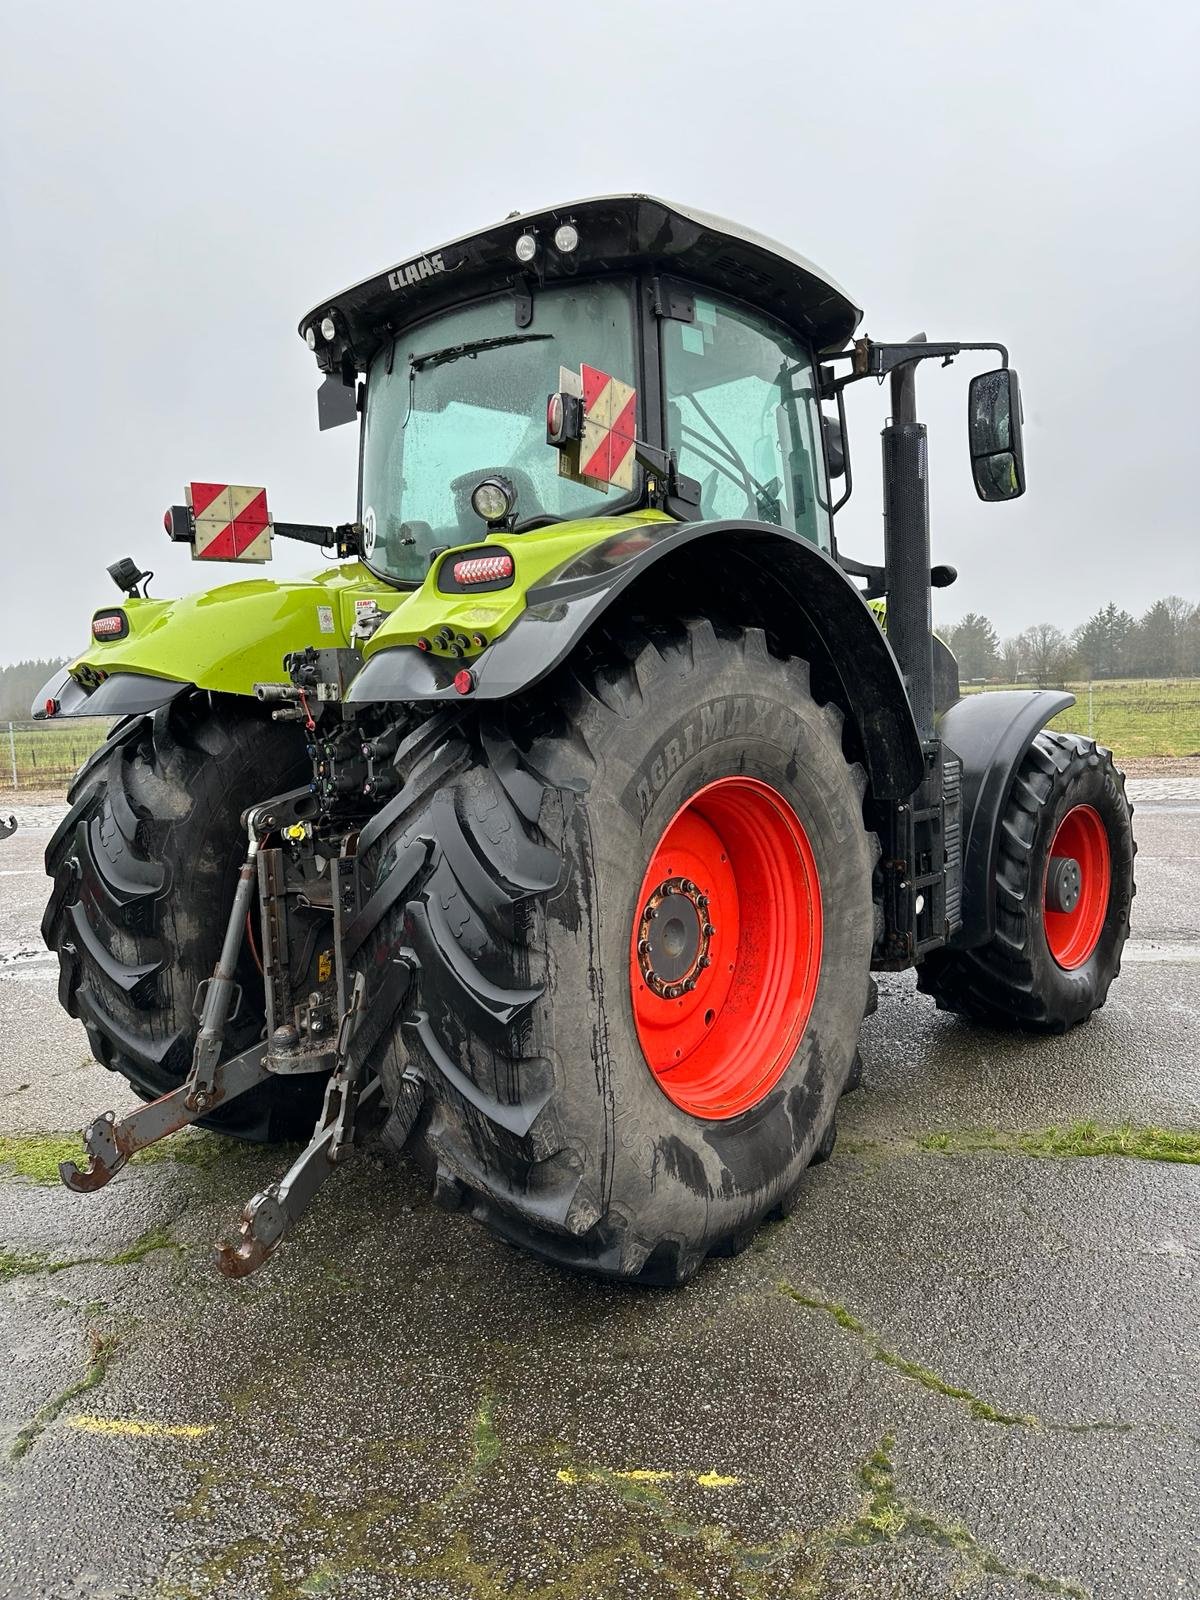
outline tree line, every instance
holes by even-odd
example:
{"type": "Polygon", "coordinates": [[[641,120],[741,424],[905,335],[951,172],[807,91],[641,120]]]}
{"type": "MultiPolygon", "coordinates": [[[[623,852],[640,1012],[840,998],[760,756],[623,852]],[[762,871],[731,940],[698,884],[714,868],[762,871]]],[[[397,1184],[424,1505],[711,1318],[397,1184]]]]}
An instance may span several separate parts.
{"type": "Polygon", "coordinates": [[[8,666],[0,666],[0,722],[29,720],[33,697],[63,664],[61,660],[52,659],[22,660],[8,666]]]}
{"type": "Polygon", "coordinates": [[[973,612],[937,632],[957,656],[961,679],[1013,683],[1024,680],[1043,685],[1090,679],[1200,677],[1200,606],[1173,594],[1152,604],[1138,619],[1112,601],[1069,634],[1052,623],[1039,623],[1003,640],[987,617],[973,612]]]}

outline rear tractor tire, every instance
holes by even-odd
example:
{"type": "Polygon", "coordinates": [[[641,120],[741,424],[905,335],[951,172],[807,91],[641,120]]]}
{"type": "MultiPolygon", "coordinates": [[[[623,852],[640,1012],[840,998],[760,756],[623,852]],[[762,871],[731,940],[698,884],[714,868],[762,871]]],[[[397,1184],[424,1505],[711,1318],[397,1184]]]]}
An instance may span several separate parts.
{"type": "MultiPolygon", "coordinates": [[[[75,777],[68,794],[70,810],[47,846],[46,867],[55,884],[42,923],[43,937],[60,961],[59,999],[69,1014],[82,1020],[95,1060],[123,1076],[148,1100],[178,1087],[190,1067],[197,1024],[192,1008],[198,985],[213,972],[247,845],[239,818],[243,809],[304,781],[311,773],[302,735],[293,726],[274,724],[251,702],[192,691],[156,712],[120,722],[75,777]]],[[[285,1079],[259,1086],[199,1125],[254,1139],[288,1138],[311,1132],[322,1085],[285,1079]]],[[[244,941],[238,973],[243,997],[226,1034],[226,1057],[246,1049],[260,1036],[264,1023],[263,982],[244,941]]]]}
{"type": "Polygon", "coordinates": [[[738,1250],[763,1218],[789,1208],[809,1164],[831,1150],[836,1104],[852,1072],[868,991],[874,920],[871,879],[878,846],[863,822],[864,773],[843,754],[841,711],[812,697],[806,663],[771,655],[760,631],[719,635],[707,621],[694,621],[609,640],[526,698],[461,721],[393,805],[362,833],[359,846],[374,904],[388,907],[368,945],[406,950],[417,968],[380,1067],[390,1105],[406,1103],[416,1074],[425,1100],[414,1126],[399,1117],[393,1133],[427,1171],[444,1203],[463,1206],[499,1234],[560,1265],[643,1282],[680,1283],[710,1254],[738,1250]]]}
{"type": "Polygon", "coordinates": [[[995,897],[996,930],[990,942],[971,951],[936,951],[918,969],[919,988],[934,997],[939,1007],[996,1027],[1060,1033],[1084,1021],[1103,1004],[1117,974],[1130,925],[1136,847],[1123,778],[1107,750],[1080,736],[1044,731],[1037,736],[1018,771],[1002,823],[995,897]]]}

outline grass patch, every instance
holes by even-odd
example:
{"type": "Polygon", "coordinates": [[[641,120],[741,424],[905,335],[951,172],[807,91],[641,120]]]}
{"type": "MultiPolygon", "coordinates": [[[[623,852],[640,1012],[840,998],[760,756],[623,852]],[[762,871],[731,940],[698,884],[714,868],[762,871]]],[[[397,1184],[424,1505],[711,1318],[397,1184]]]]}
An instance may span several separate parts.
{"type": "Polygon", "coordinates": [[[70,1159],[81,1158],[82,1145],[79,1135],[49,1134],[0,1136],[0,1166],[6,1173],[51,1186],[60,1182],[59,1162],[70,1159]]]}
{"type": "Polygon", "coordinates": [[[104,1379],[116,1348],[115,1336],[104,1336],[94,1330],[89,1334],[91,1353],[90,1363],[83,1376],[45,1404],[18,1433],[10,1449],[10,1459],[16,1461],[26,1454],[46,1427],[53,1422],[71,1401],[97,1387],[104,1379]]]}
{"type": "MultiPolygon", "coordinates": [[[[61,1132],[0,1136],[0,1170],[6,1176],[14,1176],[52,1187],[60,1182],[59,1165],[63,1160],[75,1160],[82,1166],[85,1156],[81,1135],[61,1132]]],[[[244,1159],[254,1148],[243,1141],[205,1131],[181,1130],[178,1134],[136,1153],[131,1164],[149,1165],[170,1162],[207,1170],[236,1159],[244,1159]]]]}
{"type": "Polygon", "coordinates": [[[26,1275],[51,1275],[79,1266],[119,1267],[137,1264],[154,1251],[167,1250],[181,1255],[188,1247],[175,1241],[163,1227],[157,1226],[150,1229],[124,1250],[107,1257],[87,1257],[58,1260],[38,1254],[12,1250],[0,1245],[0,1282],[26,1275]]]}
{"type": "Polygon", "coordinates": [[[476,1475],[486,1471],[500,1455],[501,1443],[494,1421],[494,1403],[491,1394],[485,1394],[474,1419],[472,1443],[473,1447],[472,1470],[476,1475]]]}
{"type": "Polygon", "coordinates": [[[992,1151],[1023,1154],[1040,1158],[1115,1157],[1200,1165],[1200,1131],[1130,1125],[1106,1126],[1087,1119],[1065,1125],[1052,1125],[1042,1130],[1016,1131],[987,1129],[953,1130],[930,1134],[917,1140],[918,1148],[950,1154],[992,1151]]]}
{"type": "Polygon", "coordinates": [[[1038,1418],[1029,1414],[1002,1411],[964,1388],[951,1384],[933,1371],[893,1350],[843,1304],[803,1293],[785,1280],[779,1283],[779,1290],[796,1303],[827,1315],[841,1327],[857,1336],[869,1347],[875,1359],[928,1390],[962,1404],[976,1420],[996,1424],[1039,1428],[1041,1424],[1038,1418]]]}
{"type": "Polygon", "coordinates": [[[1079,1600],[1088,1600],[1089,1591],[1073,1582],[1002,1560],[995,1552],[985,1547],[961,1521],[932,1513],[898,1492],[893,1457],[895,1438],[886,1434],[858,1471],[863,1498],[855,1520],[819,1531],[815,1540],[816,1562],[796,1592],[810,1598],[827,1594],[827,1570],[834,1552],[913,1540],[953,1553],[963,1565],[963,1582],[953,1587],[956,1594],[986,1575],[1020,1581],[1039,1593],[1079,1600]]]}
{"type": "Polygon", "coordinates": [[[56,1263],[42,1255],[10,1250],[0,1247],[0,1283],[22,1276],[58,1270],[75,1263],[56,1263]]]}

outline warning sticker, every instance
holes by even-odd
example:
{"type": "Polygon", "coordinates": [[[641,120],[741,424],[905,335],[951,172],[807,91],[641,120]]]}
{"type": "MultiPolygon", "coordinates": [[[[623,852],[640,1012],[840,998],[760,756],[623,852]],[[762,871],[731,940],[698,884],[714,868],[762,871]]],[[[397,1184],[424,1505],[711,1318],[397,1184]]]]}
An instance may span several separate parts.
{"type": "Polygon", "coordinates": [[[334,616],[332,606],[317,606],[317,611],[319,630],[322,634],[331,634],[335,632],[334,616]]]}
{"type": "Polygon", "coordinates": [[[195,529],[192,553],[195,560],[238,560],[256,562],[269,561],[271,554],[270,518],[265,487],[194,482],[187,486],[186,499],[194,514],[195,529]]]}

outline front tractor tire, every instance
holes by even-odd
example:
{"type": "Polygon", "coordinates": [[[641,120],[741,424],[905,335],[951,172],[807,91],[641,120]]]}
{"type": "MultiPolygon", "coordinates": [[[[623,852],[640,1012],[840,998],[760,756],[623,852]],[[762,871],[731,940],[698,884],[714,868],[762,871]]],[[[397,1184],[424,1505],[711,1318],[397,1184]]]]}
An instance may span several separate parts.
{"type": "Polygon", "coordinates": [[[995,893],[995,934],[977,950],[934,952],[918,970],[918,984],[942,1008],[995,1027],[1059,1034],[1084,1021],[1103,1004],[1120,968],[1135,890],[1132,810],[1110,752],[1082,736],[1046,731],[1037,736],[1018,770],[1002,823],[995,893]]]}
{"type": "MultiPolygon", "coordinates": [[[[245,808],[302,782],[311,774],[302,734],[293,726],[272,723],[253,702],[189,691],[162,709],[120,722],[75,777],[68,794],[70,810],[47,846],[46,867],[55,884],[41,926],[46,944],[60,956],[59,999],[69,1014],[82,1020],[95,1060],[125,1077],[142,1097],[152,1099],[179,1086],[190,1068],[197,1025],[193,1007],[198,985],[212,975],[231,906],[237,873],[247,847],[239,816],[245,808]]],[[[259,1086],[199,1125],[263,1140],[308,1135],[317,1109],[313,1085],[284,1079],[259,1086]]],[[[265,1021],[262,979],[244,940],[237,977],[242,986],[241,1006],[227,1027],[224,1056],[233,1056],[259,1038],[265,1021]]]]}
{"type": "Polygon", "coordinates": [[[876,841],[863,824],[864,773],[843,754],[841,711],[814,699],[805,662],[771,655],[760,631],[718,634],[707,621],[608,639],[523,701],[464,718],[359,844],[372,904],[387,907],[366,956],[405,948],[416,972],[380,1067],[389,1104],[402,1105],[419,1078],[424,1108],[393,1131],[428,1173],[444,1203],[465,1207],[502,1236],[557,1264],[643,1282],[680,1283],[710,1254],[740,1249],[765,1217],[791,1206],[807,1167],[831,1149],[837,1101],[850,1080],[868,996],[876,841]]]}

